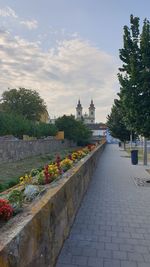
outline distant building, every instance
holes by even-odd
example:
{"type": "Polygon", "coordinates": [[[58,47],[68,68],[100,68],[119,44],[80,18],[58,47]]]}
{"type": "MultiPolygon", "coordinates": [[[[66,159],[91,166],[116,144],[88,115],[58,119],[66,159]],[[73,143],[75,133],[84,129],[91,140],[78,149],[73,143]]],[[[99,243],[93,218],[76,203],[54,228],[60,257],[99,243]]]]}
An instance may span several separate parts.
{"type": "Polygon", "coordinates": [[[82,106],[80,102],[80,100],[78,100],[78,103],[76,109],[76,118],[77,120],[81,120],[86,124],[96,123],[95,122],[95,107],[93,101],[92,99],[89,107],[89,112],[88,114],[86,113],[83,114],[83,110],[82,106]]]}
{"type": "Polygon", "coordinates": [[[50,118],[47,110],[45,110],[42,114],[41,112],[40,121],[40,122],[47,123],[51,122],[50,121],[50,118]]]}
{"type": "Polygon", "coordinates": [[[76,119],[84,122],[87,126],[92,132],[92,141],[98,141],[105,137],[106,137],[106,133],[107,127],[104,123],[95,123],[95,107],[92,99],[89,107],[89,111],[87,115],[86,111],[83,115],[83,108],[79,99],[77,105],[76,110],[76,119]]]}
{"type": "Polygon", "coordinates": [[[102,139],[100,138],[106,137],[107,126],[105,124],[101,123],[96,123],[94,124],[89,124],[87,125],[88,127],[92,132],[92,139],[97,140],[102,139]]]}
{"type": "Polygon", "coordinates": [[[50,123],[51,124],[55,124],[55,123],[57,119],[55,115],[53,118],[51,116],[49,121],[50,123]]]}

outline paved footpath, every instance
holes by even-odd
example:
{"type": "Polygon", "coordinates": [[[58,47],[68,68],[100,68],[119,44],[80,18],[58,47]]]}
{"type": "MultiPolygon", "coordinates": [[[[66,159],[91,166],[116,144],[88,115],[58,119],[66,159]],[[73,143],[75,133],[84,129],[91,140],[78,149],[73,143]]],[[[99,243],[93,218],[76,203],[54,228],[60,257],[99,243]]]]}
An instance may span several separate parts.
{"type": "Polygon", "coordinates": [[[150,188],[136,186],[132,177],[150,178],[150,175],[147,173],[142,165],[136,166],[131,165],[129,158],[125,157],[126,153],[120,149],[117,145],[108,145],[100,158],[99,163],[77,215],[69,237],[65,242],[57,262],[56,267],[81,267],[85,266],[90,267],[150,267],[150,188]]]}

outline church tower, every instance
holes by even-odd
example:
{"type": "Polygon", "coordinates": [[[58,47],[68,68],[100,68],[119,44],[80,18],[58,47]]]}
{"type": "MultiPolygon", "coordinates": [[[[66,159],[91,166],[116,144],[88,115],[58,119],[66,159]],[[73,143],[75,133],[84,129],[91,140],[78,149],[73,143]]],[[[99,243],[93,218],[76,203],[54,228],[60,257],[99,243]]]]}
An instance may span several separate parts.
{"type": "Polygon", "coordinates": [[[79,120],[83,119],[82,118],[82,109],[83,109],[81,104],[79,99],[78,102],[76,109],[76,118],[79,120]]]}
{"type": "Polygon", "coordinates": [[[90,104],[89,111],[89,119],[90,123],[95,123],[95,107],[92,99],[90,104]]]}

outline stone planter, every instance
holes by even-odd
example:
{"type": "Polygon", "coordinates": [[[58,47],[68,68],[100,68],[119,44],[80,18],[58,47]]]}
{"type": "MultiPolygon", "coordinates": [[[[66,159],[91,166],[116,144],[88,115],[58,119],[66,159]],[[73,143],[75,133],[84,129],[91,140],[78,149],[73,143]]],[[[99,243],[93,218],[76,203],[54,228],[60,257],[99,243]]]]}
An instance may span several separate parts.
{"type": "Polygon", "coordinates": [[[1,228],[0,239],[0,267],[53,267],[64,241],[68,235],[81,201],[87,189],[89,182],[96,167],[99,158],[106,144],[102,144],[76,165],[73,169],[68,171],[63,178],[53,183],[47,187],[47,191],[42,196],[38,197],[26,208],[22,214],[19,214],[8,222],[5,226],[1,228]]]}

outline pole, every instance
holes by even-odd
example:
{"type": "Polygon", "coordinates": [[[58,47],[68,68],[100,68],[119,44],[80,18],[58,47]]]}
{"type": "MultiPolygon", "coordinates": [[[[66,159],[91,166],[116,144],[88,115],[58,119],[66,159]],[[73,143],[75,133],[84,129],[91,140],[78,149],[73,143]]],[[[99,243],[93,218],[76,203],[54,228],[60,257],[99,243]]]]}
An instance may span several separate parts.
{"type": "Polygon", "coordinates": [[[147,165],[147,140],[144,136],[144,150],[143,161],[143,165],[147,165]]]}
{"type": "Polygon", "coordinates": [[[130,136],[130,151],[132,148],[132,131],[131,129],[130,136]]]}

